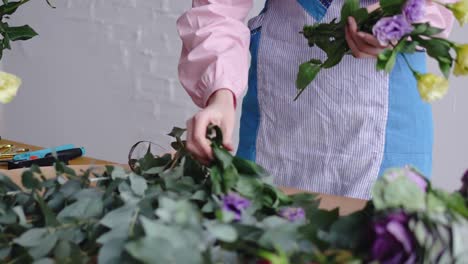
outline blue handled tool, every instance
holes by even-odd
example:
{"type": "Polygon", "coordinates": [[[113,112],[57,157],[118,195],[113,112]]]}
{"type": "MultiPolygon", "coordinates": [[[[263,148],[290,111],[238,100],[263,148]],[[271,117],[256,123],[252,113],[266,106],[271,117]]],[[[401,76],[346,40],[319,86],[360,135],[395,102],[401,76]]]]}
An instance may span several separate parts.
{"type": "Polygon", "coordinates": [[[53,153],[54,151],[57,152],[72,149],[76,147],[72,144],[68,144],[66,145],[59,146],[52,148],[44,149],[36,151],[29,152],[20,154],[14,156],[13,160],[16,161],[26,160],[30,160],[31,158],[32,157],[37,159],[46,157],[49,154],[53,153]]]}
{"type": "Polygon", "coordinates": [[[82,156],[85,152],[84,148],[72,148],[74,149],[69,149],[61,151],[56,151],[56,156],[53,156],[51,152],[42,158],[37,158],[26,160],[22,160],[18,161],[12,160],[7,162],[8,166],[8,169],[27,168],[31,167],[32,165],[43,166],[52,166],[55,162],[60,161],[66,164],[71,160],[82,156]]]}

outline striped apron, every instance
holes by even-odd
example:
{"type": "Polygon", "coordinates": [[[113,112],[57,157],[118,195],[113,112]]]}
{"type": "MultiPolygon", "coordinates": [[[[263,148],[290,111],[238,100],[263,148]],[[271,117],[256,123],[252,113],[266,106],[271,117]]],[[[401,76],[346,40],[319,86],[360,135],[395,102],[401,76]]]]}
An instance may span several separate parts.
{"type": "MultiPolygon", "coordinates": [[[[340,64],[331,69],[323,70],[296,102],[292,101],[296,94],[295,81],[300,64],[312,58],[325,59],[325,53],[317,48],[308,47],[306,39],[299,33],[305,24],[330,21],[339,16],[344,0],[269,0],[261,14],[250,21],[252,63],[249,74],[249,88],[243,102],[238,156],[257,162],[273,174],[276,185],[296,188],[314,192],[365,199],[369,199],[373,183],[387,168],[413,165],[428,177],[431,173],[433,135],[432,112],[431,107],[420,99],[414,77],[400,55],[393,70],[390,74],[376,70],[376,59],[358,59],[347,55],[340,64]]],[[[407,55],[412,67],[425,73],[426,58],[423,52],[407,55]]],[[[371,4],[376,0],[362,0],[362,7],[371,4]]]]}

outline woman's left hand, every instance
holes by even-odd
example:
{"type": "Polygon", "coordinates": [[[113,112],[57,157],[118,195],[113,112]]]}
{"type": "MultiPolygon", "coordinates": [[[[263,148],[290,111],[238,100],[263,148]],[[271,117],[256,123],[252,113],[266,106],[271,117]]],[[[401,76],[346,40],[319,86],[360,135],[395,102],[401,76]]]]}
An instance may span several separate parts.
{"type": "Polygon", "coordinates": [[[354,57],[359,58],[374,58],[385,49],[388,47],[381,45],[377,39],[373,35],[363,32],[358,31],[357,23],[353,17],[349,17],[347,25],[345,31],[345,35],[347,43],[351,50],[354,57]]]}

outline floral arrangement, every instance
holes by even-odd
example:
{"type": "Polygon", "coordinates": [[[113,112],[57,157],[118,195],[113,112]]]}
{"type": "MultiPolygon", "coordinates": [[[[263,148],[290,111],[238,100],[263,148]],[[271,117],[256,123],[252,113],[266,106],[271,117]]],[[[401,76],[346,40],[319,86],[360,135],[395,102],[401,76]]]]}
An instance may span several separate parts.
{"type": "MultiPolygon", "coordinates": [[[[31,0],[21,0],[17,1],[3,0],[0,6],[0,34],[3,38],[0,41],[0,61],[3,56],[4,50],[11,49],[10,41],[22,41],[30,39],[38,35],[29,25],[17,26],[10,26],[8,22],[7,22],[11,15],[16,12],[18,8],[30,1],[31,0]]],[[[17,76],[4,72],[0,72],[0,103],[6,104],[10,102],[16,95],[22,81],[17,76]]],[[[45,0],[49,6],[53,7],[49,1],[50,0],[45,0]]]]}
{"type": "Polygon", "coordinates": [[[211,138],[215,159],[210,166],[202,166],[188,154],[181,136],[185,130],[175,128],[170,135],[176,139],[172,146],[177,150],[175,155],[154,156],[148,151],[144,158],[130,162],[133,171],[129,172],[120,167],[107,167],[103,174],[91,169],[78,173],[59,162],[55,164],[57,178],[47,179],[38,167],[33,167],[22,174],[22,188],[7,177],[0,175],[0,259],[2,263],[154,263],[270,263],[274,264],[303,263],[465,263],[468,258],[468,172],[463,179],[461,192],[449,193],[435,188],[412,168],[395,169],[388,172],[373,188],[373,198],[364,209],[347,216],[339,216],[338,209],[329,211],[319,209],[316,196],[309,194],[286,195],[270,183],[270,176],[256,164],[233,156],[221,146],[222,138],[217,128],[211,138]]]}
{"type": "MultiPolygon", "coordinates": [[[[345,55],[349,54],[350,49],[345,39],[345,28],[348,17],[353,16],[360,30],[374,35],[383,46],[390,46],[377,57],[377,69],[389,72],[394,68],[398,53],[406,59],[405,54],[416,52],[418,48],[424,48],[429,56],[437,61],[444,77],[428,73],[421,73],[411,68],[410,64],[406,61],[418,82],[418,90],[422,99],[429,102],[439,99],[447,93],[449,84],[448,80],[453,67],[453,73],[458,76],[463,75],[468,75],[468,44],[458,44],[437,35],[445,29],[432,27],[429,23],[419,23],[424,17],[426,0],[380,0],[380,8],[369,13],[366,8],[359,8],[359,0],[347,0],[341,9],[341,18],[339,22],[335,20],[329,23],[320,23],[305,26],[302,33],[308,41],[309,46],[316,46],[324,51],[328,58],[324,61],[313,59],[300,65],[296,85],[298,90],[297,99],[300,95],[317,76],[321,70],[331,68],[338,64],[345,55]]],[[[462,26],[468,22],[468,0],[460,0],[453,4],[443,5],[452,12],[462,26]]]]}

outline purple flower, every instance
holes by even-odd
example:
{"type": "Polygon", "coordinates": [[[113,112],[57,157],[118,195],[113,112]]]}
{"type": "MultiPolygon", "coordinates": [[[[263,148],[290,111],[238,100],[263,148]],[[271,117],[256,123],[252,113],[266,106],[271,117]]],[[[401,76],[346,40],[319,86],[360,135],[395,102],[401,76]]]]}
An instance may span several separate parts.
{"type": "Polygon", "coordinates": [[[280,210],[278,214],[282,217],[292,222],[299,221],[305,219],[305,213],[303,209],[299,207],[300,208],[291,207],[287,207],[289,208],[284,208],[280,210]]]}
{"type": "Polygon", "coordinates": [[[235,193],[229,193],[229,194],[223,197],[222,200],[223,204],[222,208],[224,212],[225,211],[230,212],[234,214],[234,219],[237,221],[241,219],[242,214],[243,210],[247,209],[250,205],[251,204],[249,200],[235,193]]]}
{"type": "Polygon", "coordinates": [[[403,15],[397,15],[392,17],[385,17],[381,19],[374,25],[373,30],[373,34],[379,41],[383,45],[387,45],[391,42],[400,40],[404,36],[412,32],[413,28],[412,26],[406,19],[403,15]]]}
{"type": "Polygon", "coordinates": [[[408,0],[405,5],[403,9],[403,13],[409,23],[414,23],[420,21],[424,18],[425,14],[425,0],[408,0]]]}
{"type": "Polygon", "coordinates": [[[464,175],[462,179],[462,187],[460,191],[460,192],[464,197],[468,198],[468,170],[467,170],[464,175]]]}
{"type": "Polygon", "coordinates": [[[404,168],[392,170],[390,171],[386,174],[386,178],[391,181],[392,181],[401,176],[405,176],[406,177],[417,185],[422,191],[426,191],[427,189],[427,182],[421,174],[411,167],[409,166],[405,166],[404,168]]]}
{"type": "Polygon", "coordinates": [[[408,264],[415,263],[416,259],[415,251],[415,238],[408,228],[409,217],[403,212],[399,212],[391,214],[384,218],[378,220],[373,223],[374,239],[371,250],[372,261],[377,261],[382,264],[396,264],[403,263],[408,264]]]}

